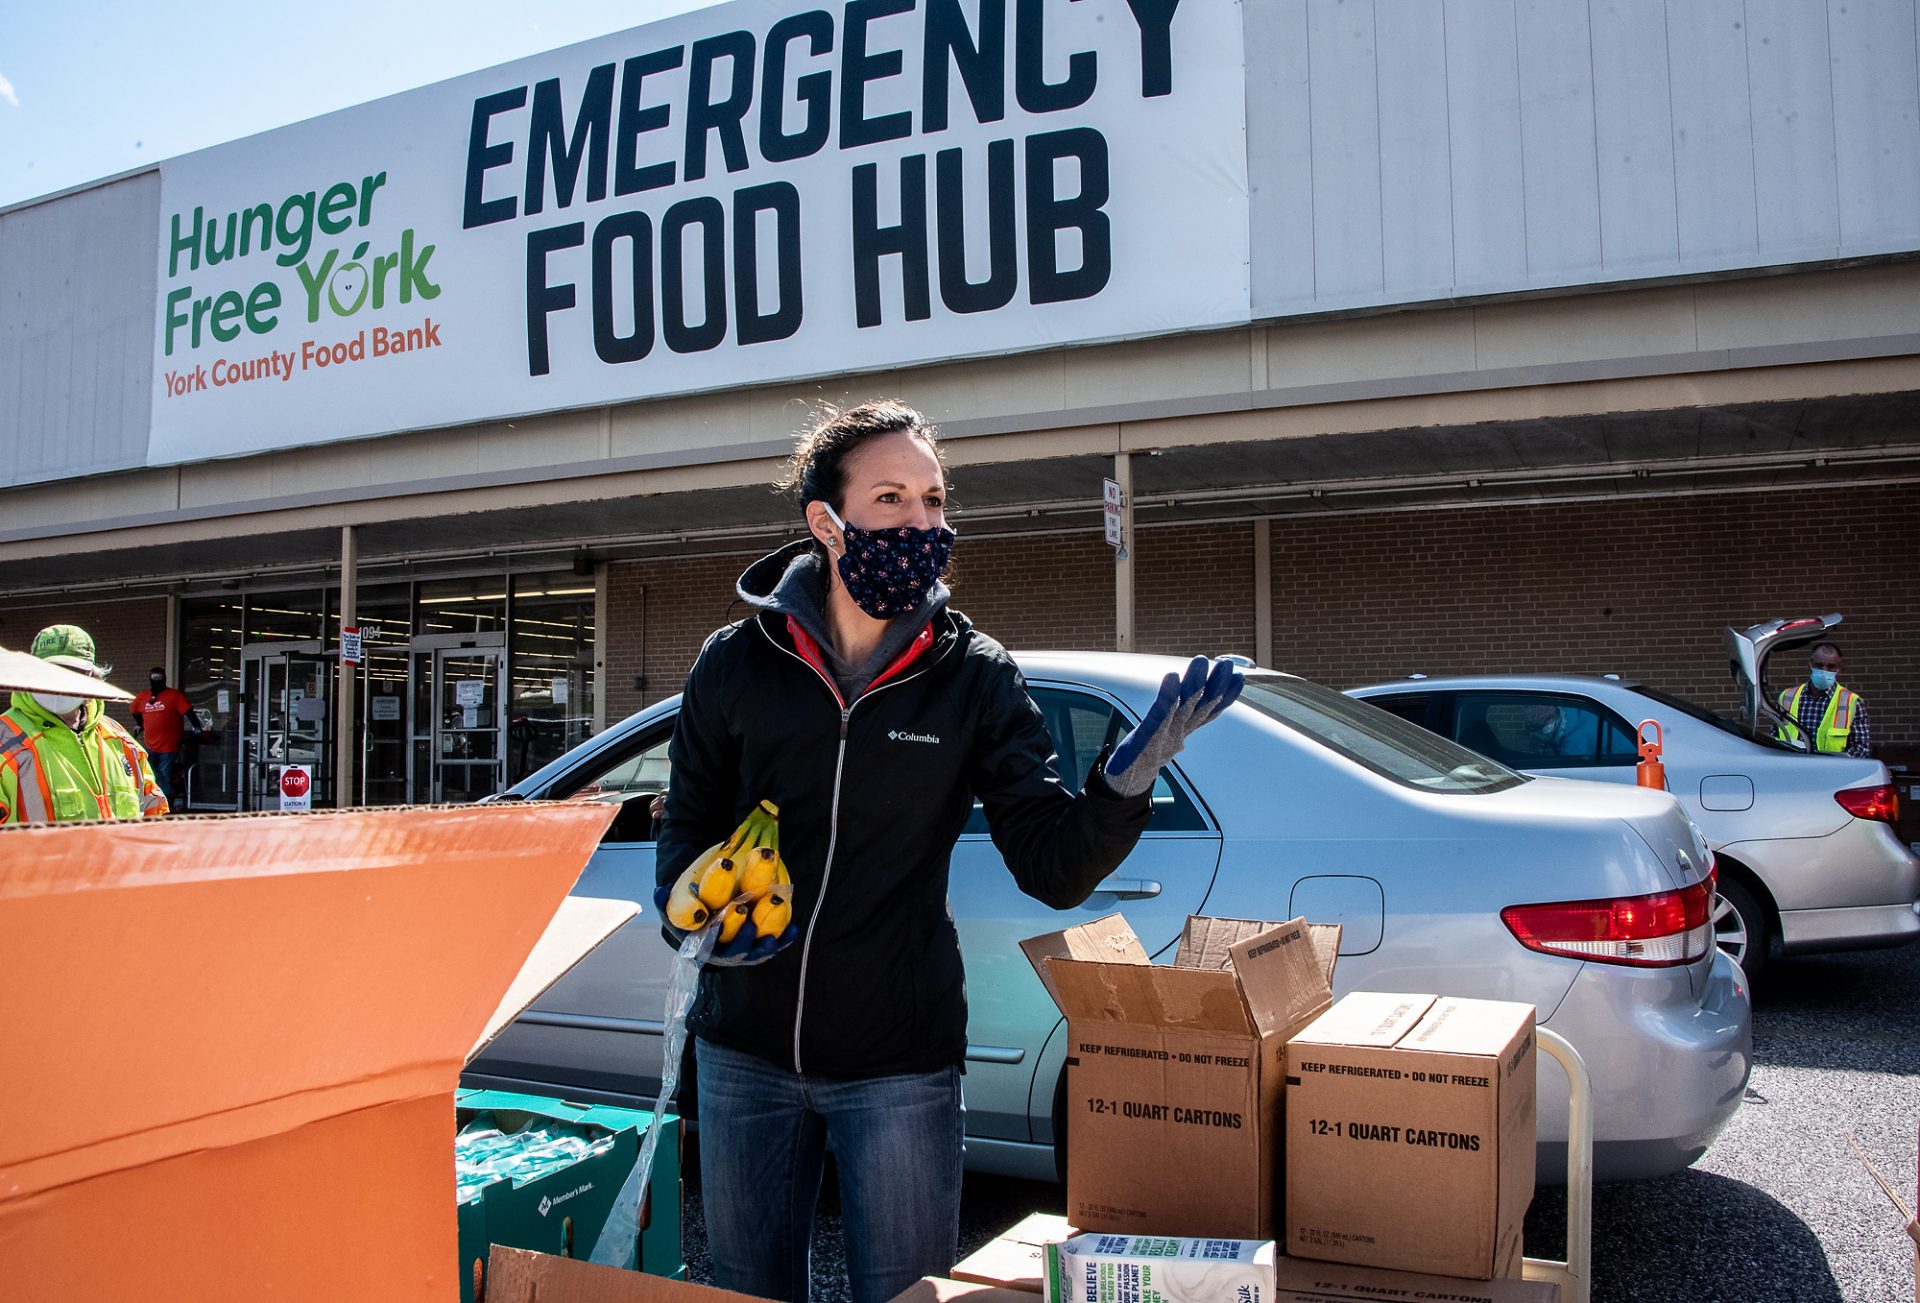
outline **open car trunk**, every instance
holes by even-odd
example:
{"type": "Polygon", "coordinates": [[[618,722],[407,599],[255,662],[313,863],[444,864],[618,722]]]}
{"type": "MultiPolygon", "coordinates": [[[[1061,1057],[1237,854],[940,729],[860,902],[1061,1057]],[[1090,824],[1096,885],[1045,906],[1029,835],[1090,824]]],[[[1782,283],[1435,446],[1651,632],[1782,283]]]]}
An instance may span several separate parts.
{"type": "MultiPolygon", "coordinates": [[[[1740,719],[1752,735],[1759,738],[1775,738],[1778,725],[1786,721],[1777,708],[1778,689],[1768,686],[1765,675],[1768,659],[1777,651],[1803,646],[1822,638],[1844,619],[1838,612],[1816,617],[1778,618],[1738,631],[1729,626],[1724,632],[1730,670],[1740,694],[1740,719]]],[[[1805,736],[1799,736],[1784,744],[1806,752],[1812,743],[1805,736]]]]}

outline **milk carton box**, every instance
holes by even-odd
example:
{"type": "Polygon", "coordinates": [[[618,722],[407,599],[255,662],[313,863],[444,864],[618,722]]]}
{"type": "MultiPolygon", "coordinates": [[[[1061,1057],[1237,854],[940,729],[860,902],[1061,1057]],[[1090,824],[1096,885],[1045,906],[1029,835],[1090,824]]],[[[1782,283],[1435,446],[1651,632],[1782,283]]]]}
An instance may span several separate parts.
{"type": "Polygon", "coordinates": [[[1272,1303],[1275,1291],[1275,1245],[1269,1241],[1115,1234],[1084,1234],[1047,1246],[1045,1284],[1046,1303],[1272,1303]]]}

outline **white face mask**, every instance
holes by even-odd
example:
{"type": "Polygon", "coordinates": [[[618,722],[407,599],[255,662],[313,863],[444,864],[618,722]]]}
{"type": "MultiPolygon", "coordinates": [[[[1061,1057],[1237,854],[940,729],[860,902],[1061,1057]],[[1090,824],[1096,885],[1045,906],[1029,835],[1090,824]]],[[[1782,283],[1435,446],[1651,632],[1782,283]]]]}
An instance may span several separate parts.
{"type": "Polygon", "coordinates": [[[35,694],[35,700],[44,710],[64,720],[68,718],[86,702],[87,698],[46,694],[35,694]]]}

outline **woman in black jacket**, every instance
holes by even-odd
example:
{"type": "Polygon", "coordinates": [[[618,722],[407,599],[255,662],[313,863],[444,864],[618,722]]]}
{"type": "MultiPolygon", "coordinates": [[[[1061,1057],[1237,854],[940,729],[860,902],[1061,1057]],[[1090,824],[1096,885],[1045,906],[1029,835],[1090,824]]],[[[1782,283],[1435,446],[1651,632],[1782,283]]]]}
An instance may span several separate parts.
{"type": "Polygon", "coordinates": [[[956,1257],[962,1153],[961,1088],[967,1010],[959,943],[946,898],[949,857],[977,794],[997,846],[1024,892],[1059,909],[1079,904],[1127,856],[1148,821],[1151,783],[1188,733],[1229,705],[1242,681],[1232,664],[1196,658],[1185,679],[1170,675],[1146,720],[1106,756],[1078,795],[1061,786],[1045,725],[1007,651],[949,608],[942,578],[955,535],[945,522],[945,474],[933,431],[912,408],[885,400],[832,414],[801,440],[790,467],[810,536],[754,563],[737,586],[757,614],[712,634],[690,672],[670,749],[672,775],[656,863],[663,888],[764,798],[780,808],[781,851],[794,880],[794,922],[781,949],[757,965],[704,969],[688,1023],[696,1038],[705,1220],[717,1284],[740,1292],[803,1303],[808,1294],[808,1246],[827,1143],[837,1154],[853,1303],[883,1303],[922,1275],[946,1273],[956,1257]]]}

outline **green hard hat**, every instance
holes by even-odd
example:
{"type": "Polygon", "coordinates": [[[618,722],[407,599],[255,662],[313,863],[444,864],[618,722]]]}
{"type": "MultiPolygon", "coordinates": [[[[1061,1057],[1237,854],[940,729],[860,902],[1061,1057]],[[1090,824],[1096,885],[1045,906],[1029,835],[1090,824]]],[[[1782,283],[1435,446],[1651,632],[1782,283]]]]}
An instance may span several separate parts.
{"type": "Polygon", "coordinates": [[[95,641],[85,630],[75,625],[59,624],[42,629],[34,638],[31,649],[34,656],[83,673],[99,676],[106,672],[106,668],[97,663],[95,641]]]}

